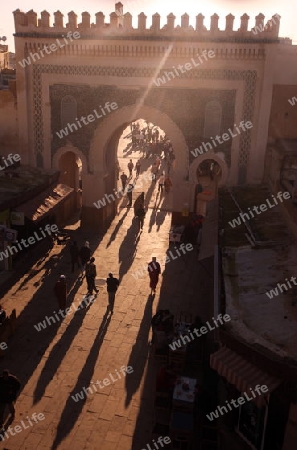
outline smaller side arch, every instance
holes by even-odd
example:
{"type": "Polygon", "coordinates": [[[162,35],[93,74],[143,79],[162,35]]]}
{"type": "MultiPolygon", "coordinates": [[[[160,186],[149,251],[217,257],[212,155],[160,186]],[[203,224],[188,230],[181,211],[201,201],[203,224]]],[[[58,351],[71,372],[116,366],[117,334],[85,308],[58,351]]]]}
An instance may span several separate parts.
{"type": "Polygon", "coordinates": [[[66,144],[66,146],[62,147],[57,150],[53,156],[52,161],[52,168],[55,170],[59,170],[59,161],[62,155],[63,155],[68,152],[72,152],[80,158],[82,162],[82,173],[84,174],[88,174],[88,162],[86,157],[82,151],[70,144],[66,144]]]}
{"type": "Polygon", "coordinates": [[[222,170],[222,175],[219,184],[219,186],[223,186],[227,184],[228,174],[229,176],[229,170],[227,165],[224,159],[224,155],[221,153],[216,153],[212,151],[210,151],[196,158],[195,159],[190,166],[189,171],[189,179],[190,183],[196,184],[197,183],[197,179],[196,175],[198,167],[204,160],[211,159],[217,162],[220,166],[222,170]]]}

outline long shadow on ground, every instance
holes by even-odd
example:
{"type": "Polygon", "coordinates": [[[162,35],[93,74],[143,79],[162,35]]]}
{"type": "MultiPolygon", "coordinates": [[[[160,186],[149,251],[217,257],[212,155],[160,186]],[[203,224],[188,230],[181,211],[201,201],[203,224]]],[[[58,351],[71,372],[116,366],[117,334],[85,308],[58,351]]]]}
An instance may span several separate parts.
{"type": "Polygon", "coordinates": [[[131,225],[127,232],[127,233],[119,249],[119,261],[120,265],[119,272],[119,281],[121,281],[123,277],[129,270],[134,260],[136,253],[136,249],[140,238],[139,229],[137,223],[133,220],[131,225]]]}
{"type": "MultiPolygon", "coordinates": [[[[174,315],[176,321],[181,310],[189,310],[193,316],[200,315],[204,322],[211,319],[213,311],[213,278],[210,276],[213,272],[213,257],[203,261],[203,267],[199,264],[195,250],[187,254],[167,264],[160,280],[161,285],[160,296],[158,302],[157,309],[169,309],[174,315]]],[[[145,376],[142,386],[142,393],[138,416],[136,420],[135,428],[131,450],[138,450],[142,448],[146,448],[148,443],[152,442],[152,436],[154,409],[154,397],[155,381],[156,373],[160,366],[156,362],[153,355],[150,355],[147,364],[145,376]]],[[[145,311],[144,318],[142,324],[143,330],[149,330],[151,316],[145,311]]],[[[129,394],[134,393],[136,388],[129,387],[129,394]]],[[[140,359],[141,365],[139,372],[140,374],[143,368],[143,364],[140,359]]],[[[207,384],[207,372],[203,375],[207,384]]],[[[168,248],[167,255],[170,250],[174,251],[174,247],[168,248]]],[[[132,357],[129,364],[133,366],[132,357]]],[[[134,350],[135,356],[138,355],[134,350]]]]}
{"type": "Polygon", "coordinates": [[[97,335],[93,343],[92,347],[81,372],[78,376],[77,383],[70,394],[60,418],[57,428],[56,436],[51,448],[54,450],[58,448],[60,444],[71,431],[75,425],[82,411],[87,398],[86,396],[81,400],[75,402],[72,397],[83,390],[84,387],[88,387],[90,385],[94,370],[105,335],[112,317],[107,307],[107,309],[97,335]]]}
{"type": "Polygon", "coordinates": [[[90,307],[94,302],[92,297],[85,297],[80,304],[71,321],[61,338],[55,345],[52,350],[43,368],[34,391],[34,405],[41,399],[45,392],[46,388],[53,378],[62,362],[64,357],[69,349],[78,332],[80,327],[81,327],[86,314],[90,307]]]}
{"type": "Polygon", "coordinates": [[[125,406],[128,407],[131,401],[133,396],[139,388],[140,383],[142,379],[144,369],[147,362],[148,355],[149,351],[149,346],[148,339],[150,328],[150,323],[152,315],[152,304],[154,297],[149,294],[146,304],[142,321],[140,325],[139,331],[135,340],[135,343],[132,348],[127,366],[133,366],[133,373],[128,375],[127,374],[125,385],[126,383],[126,395],[125,406]]]}
{"type": "MultiPolygon", "coordinates": [[[[44,280],[17,318],[17,325],[15,335],[11,337],[9,341],[7,354],[2,357],[0,363],[0,371],[7,368],[20,379],[23,390],[42,359],[49,346],[56,335],[63,321],[57,322],[38,332],[33,326],[37,324],[53,313],[53,310],[58,308],[57,301],[53,293],[53,287],[59,275],[64,272],[68,280],[68,286],[70,293],[68,300],[71,302],[74,298],[80,285],[77,283],[76,276],[68,276],[70,269],[69,249],[66,247],[61,247],[61,251],[58,255],[59,264],[55,264],[54,268],[44,280]]],[[[95,249],[99,244],[101,237],[93,236],[87,236],[88,240],[89,238],[91,248],[95,249]]],[[[86,237],[79,239],[79,233],[77,233],[79,245],[82,245],[86,237]]],[[[47,271],[47,262],[45,259],[45,266],[47,271]]],[[[39,271],[44,266],[39,266],[39,271]]],[[[20,278],[19,271],[18,278],[20,278]]]]}
{"type": "Polygon", "coordinates": [[[128,210],[127,210],[120,219],[117,224],[114,230],[111,235],[109,240],[106,246],[107,249],[115,239],[119,230],[123,223],[128,213],[128,210]]]}

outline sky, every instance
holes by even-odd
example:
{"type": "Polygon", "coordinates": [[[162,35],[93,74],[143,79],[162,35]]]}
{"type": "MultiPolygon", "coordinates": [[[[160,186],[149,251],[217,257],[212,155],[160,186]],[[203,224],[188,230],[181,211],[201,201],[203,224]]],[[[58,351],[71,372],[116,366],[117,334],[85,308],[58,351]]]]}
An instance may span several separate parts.
{"type": "MultiPolygon", "coordinates": [[[[297,0],[265,0],[208,0],[200,3],[198,0],[163,0],[161,3],[160,0],[121,0],[124,6],[124,12],[130,12],[133,17],[133,26],[137,27],[137,16],[140,12],[144,12],[147,17],[147,25],[150,26],[151,22],[151,16],[157,12],[161,17],[161,27],[166,23],[166,16],[172,12],[176,17],[176,25],[180,24],[180,16],[187,12],[190,17],[190,24],[195,26],[195,18],[197,14],[202,13],[205,17],[205,25],[209,29],[210,17],[212,14],[216,13],[220,16],[219,27],[224,30],[225,24],[225,16],[231,13],[235,16],[234,29],[239,28],[240,16],[246,12],[250,17],[249,30],[254,24],[255,16],[262,12],[265,16],[265,21],[269,20],[275,14],[281,15],[280,28],[280,36],[291,38],[297,46],[297,0]]],[[[109,23],[109,14],[114,11],[116,1],[110,0],[69,0],[52,0],[42,4],[41,0],[15,0],[5,1],[1,1],[0,18],[0,38],[6,36],[8,40],[4,43],[9,45],[9,50],[14,52],[14,25],[13,12],[17,9],[27,12],[32,9],[40,16],[40,11],[47,10],[51,16],[51,25],[53,22],[53,12],[60,9],[64,16],[64,23],[67,23],[68,19],[67,13],[73,10],[78,16],[78,23],[81,22],[81,12],[88,11],[91,15],[91,23],[95,21],[95,13],[101,11],[105,14],[105,21],[109,23]]]]}

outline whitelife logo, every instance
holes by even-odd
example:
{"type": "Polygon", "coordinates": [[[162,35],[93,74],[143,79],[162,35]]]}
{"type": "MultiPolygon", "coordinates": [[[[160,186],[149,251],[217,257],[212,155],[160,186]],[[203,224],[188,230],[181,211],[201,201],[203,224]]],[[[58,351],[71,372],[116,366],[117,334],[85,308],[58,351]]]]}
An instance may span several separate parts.
{"type": "Polygon", "coordinates": [[[263,23],[257,26],[256,26],[251,30],[254,35],[255,35],[264,31],[268,31],[270,27],[271,28],[272,28],[272,24],[276,25],[280,20],[281,16],[277,14],[276,14],[272,17],[273,18],[267,21],[266,27],[263,23]]]}
{"type": "Polygon", "coordinates": [[[0,164],[0,170],[3,170],[12,165],[16,162],[17,162],[21,160],[21,158],[19,154],[10,154],[6,157],[8,158],[2,157],[2,160],[4,160],[0,162],[4,164],[4,166],[1,166],[0,164]]]}
{"type": "Polygon", "coordinates": [[[39,241],[51,234],[57,232],[58,228],[56,224],[50,225],[48,224],[44,227],[45,231],[41,228],[39,228],[40,232],[42,235],[42,237],[39,236],[37,232],[34,232],[34,236],[32,236],[26,239],[22,239],[21,242],[16,241],[15,243],[16,245],[9,246],[7,250],[3,251],[0,252],[0,261],[4,260],[3,259],[3,258],[7,258],[15,253],[17,253],[25,248],[27,248],[31,245],[34,245],[36,242],[36,240],[39,241]],[[45,232],[46,230],[47,234],[45,232]]]}
{"type": "Polygon", "coordinates": [[[266,294],[269,298],[270,299],[279,295],[279,294],[284,292],[283,289],[284,287],[287,292],[290,289],[288,288],[292,289],[292,284],[291,286],[290,280],[296,287],[297,283],[296,281],[295,283],[296,277],[292,276],[289,281],[287,277],[286,280],[286,284],[284,283],[278,283],[275,289],[273,289],[268,292],[266,292],[266,294]]]}
{"type": "Polygon", "coordinates": [[[235,129],[239,133],[235,134],[232,131],[230,127],[226,133],[225,133],[221,136],[216,136],[215,138],[211,137],[209,138],[212,140],[213,146],[212,146],[210,142],[203,142],[201,146],[193,150],[191,150],[191,154],[195,157],[197,157],[210,150],[214,148],[212,147],[217,147],[215,140],[220,144],[222,144],[230,139],[230,138],[235,137],[241,134],[241,130],[244,131],[247,131],[247,129],[251,129],[253,126],[251,122],[249,121],[245,122],[241,121],[239,125],[234,124],[235,129]],[[240,130],[238,127],[242,129],[240,130]],[[228,131],[230,134],[229,136],[228,131]]]}
{"type": "Polygon", "coordinates": [[[90,113],[87,117],[83,116],[80,119],[76,118],[76,123],[69,124],[63,129],[56,133],[60,139],[69,135],[69,130],[71,134],[74,130],[77,131],[79,125],[79,128],[83,128],[81,123],[82,121],[84,125],[88,125],[89,123],[93,122],[97,119],[101,118],[106,115],[104,108],[106,109],[108,113],[111,113],[111,110],[115,110],[119,107],[118,106],[116,102],[111,102],[113,103],[106,102],[104,107],[100,106],[99,106],[101,111],[103,115],[98,114],[97,110],[95,108],[93,111],[95,115],[91,114],[90,113]]]}
{"type": "MultiPolygon", "coordinates": [[[[168,253],[164,258],[163,262],[160,263],[165,265],[167,264],[173,260],[177,259],[188,252],[192,251],[194,247],[193,246],[192,244],[186,244],[186,245],[182,243],[179,248],[175,247],[176,255],[173,254],[171,250],[168,253]],[[181,251],[182,253],[179,252],[181,251]]],[[[143,264],[141,268],[130,275],[135,279],[136,280],[145,276],[146,276],[149,271],[152,272],[153,270],[152,266],[156,267],[153,262],[153,264],[152,265],[148,267],[147,265],[143,264]]]]}
{"type": "Polygon", "coordinates": [[[295,96],[290,99],[288,99],[288,103],[289,102],[291,106],[295,106],[296,102],[297,104],[297,99],[295,96]]]}
{"type": "Polygon", "coordinates": [[[195,58],[191,58],[191,62],[188,62],[184,65],[178,65],[177,68],[174,66],[172,66],[173,71],[164,71],[164,74],[166,75],[167,79],[164,76],[160,77],[153,81],[156,86],[164,85],[167,82],[193,69],[193,67],[197,67],[201,64],[208,60],[208,56],[210,58],[214,58],[215,54],[213,50],[204,50],[201,55],[197,54],[199,62],[198,64],[194,59],[195,58]],[[205,60],[204,62],[201,58],[201,56],[203,56],[205,60]]]}
{"type": "Polygon", "coordinates": [[[88,296],[82,300],[82,301],[80,305],[76,307],[77,306],[73,304],[69,307],[64,310],[60,309],[56,314],[56,311],[53,311],[53,315],[55,315],[55,319],[53,316],[45,316],[45,320],[44,320],[36,325],[34,325],[34,327],[38,332],[42,330],[47,328],[47,326],[48,326],[61,320],[61,319],[58,315],[59,312],[60,316],[64,319],[67,316],[79,310],[83,309],[83,307],[88,307],[92,303],[94,303],[96,299],[95,298],[90,301],[88,296]]]}
{"type": "MultiPolygon", "coordinates": [[[[24,69],[27,64],[28,66],[32,63],[32,59],[34,63],[36,59],[36,56],[38,60],[45,56],[43,52],[43,50],[47,53],[45,54],[50,54],[55,51],[59,48],[63,48],[65,45],[69,45],[69,43],[63,34],[62,36],[64,40],[65,44],[61,44],[61,43],[58,38],[56,41],[58,45],[54,44],[54,43],[49,45],[49,49],[46,45],[37,53],[31,53],[30,51],[29,57],[26,58],[21,61],[18,62],[24,69]]],[[[81,34],[77,31],[76,31],[72,33],[72,31],[67,32],[67,37],[71,42],[75,39],[79,39],[81,34]]]]}
{"type": "Polygon", "coordinates": [[[151,173],[143,173],[140,177],[136,179],[132,182],[131,180],[130,185],[134,186],[130,188],[128,184],[125,188],[126,189],[119,189],[117,192],[115,188],[113,189],[114,193],[109,194],[105,194],[105,195],[102,199],[97,201],[93,203],[96,208],[98,209],[102,208],[106,206],[106,199],[109,204],[115,201],[121,197],[125,196],[128,192],[135,188],[140,189],[142,188],[153,181],[154,179],[151,173]]]}
{"type": "MultiPolygon", "coordinates": [[[[241,225],[241,223],[250,220],[250,219],[255,217],[254,213],[251,210],[251,208],[248,208],[249,212],[241,213],[239,215],[236,219],[234,219],[230,222],[228,222],[231,227],[234,228],[237,226],[241,225]],[[249,215],[250,213],[251,217],[249,215]]],[[[252,208],[258,215],[264,212],[268,209],[267,205],[271,208],[275,207],[278,203],[277,199],[272,195],[273,200],[275,204],[270,204],[269,199],[266,199],[267,206],[265,203],[260,205],[261,206],[255,206],[252,208]],[[260,209],[260,211],[257,210],[260,209]]],[[[291,196],[289,192],[285,191],[284,193],[280,191],[279,193],[278,191],[277,197],[282,204],[283,200],[282,197],[286,200],[288,200],[291,196]]]]}
{"type": "MultiPolygon", "coordinates": [[[[19,433],[26,429],[30,427],[25,425],[28,425],[23,421],[25,420],[21,420],[21,425],[17,425],[13,427],[9,426],[6,431],[2,430],[0,436],[2,441],[9,438],[10,437],[8,433],[10,433],[11,436],[15,436],[16,433],[19,433]]],[[[45,419],[45,417],[43,413],[33,413],[31,419],[27,416],[26,418],[30,426],[33,427],[34,423],[36,423],[45,419]],[[32,418],[33,422],[31,420],[32,418]]]]}
{"type": "Polygon", "coordinates": [[[222,314],[219,314],[217,318],[212,317],[213,322],[215,325],[215,327],[211,327],[210,323],[207,321],[206,323],[207,327],[203,325],[200,329],[194,328],[193,332],[188,332],[188,333],[184,335],[180,335],[180,338],[172,342],[169,346],[170,347],[172,351],[174,351],[182,347],[182,345],[185,345],[195,340],[193,333],[197,336],[195,337],[200,337],[210,331],[212,331],[219,327],[219,326],[224,324],[224,322],[228,322],[232,319],[231,318],[228,314],[225,314],[222,318],[222,314]],[[198,334],[200,330],[201,334],[198,334]],[[217,322],[218,320],[219,324],[217,322]]]}
{"type": "MultiPolygon", "coordinates": [[[[83,390],[76,394],[71,396],[72,399],[76,402],[83,399],[90,394],[95,394],[93,393],[98,392],[98,390],[95,386],[95,384],[99,386],[100,389],[104,389],[104,387],[109,386],[113,381],[113,383],[121,379],[122,377],[120,373],[115,369],[116,374],[117,378],[114,378],[112,374],[110,373],[109,372],[109,377],[105,378],[101,381],[102,380],[98,380],[94,383],[92,380],[91,384],[93,385],[86,388],[84,386],[83,390]],[[101,383],[103,383],[103,387],[102,385],[101,383]]],[[[120,370],[120,372],[122,372],[123,377],[125,377],[127,372],[127,374],[131,374],[134,370],[131,366],[122,366],[120,370]]]]}
{"type": "Polygon", "coordinates": [[[153,439],[152,441],[153,447],[149,444],[146,445],[146,448],[140,449],[143,450],[159,450],[164,447],[164,443],[166,445],[171,443],[171,441],[170,437],[166,436],[165,437],[159,436],[157,440],[157,442],[153,439]]]}
{"type": "Polygon", "coordinates": [[[209,419],[207,420],[213,421],[213,420],[218,418],[220,412],[221,416],[225,414],[232,410],[232,405],[231,407],[230,403],[236,408],[245,403],[252,400],[257,396],[254,391],[254,390],[257,392],[258,396],[259,396],[263,393],[267,393],[269,388],[265,385],[261,385],[257,384],[254,389],[250,388],[249,388],[251,392],[252,396],[251,399],[245,391],[242,396],[237,399],[238,400],[232,399],[229,404],[226,400],[227,406],[219,406],[218,405],[216,410],[205,416],[209,419]],[[238,402],[238,404],[235,403],[238,402]],[[229,411],[228,410],[227,407],[228,407],[229,411]]]}

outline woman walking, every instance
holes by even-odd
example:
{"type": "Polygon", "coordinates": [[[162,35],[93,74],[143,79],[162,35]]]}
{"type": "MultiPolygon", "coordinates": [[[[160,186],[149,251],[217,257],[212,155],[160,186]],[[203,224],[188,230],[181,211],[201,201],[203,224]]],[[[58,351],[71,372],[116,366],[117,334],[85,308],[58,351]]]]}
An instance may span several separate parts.
{"type": "Polygon", "coordinates": [[[157,262],[156,257],[152,257],[152,261],[148,264],[148,269],[150,280],[151,296],[154,292],[155,295],[157,285],[159,280],[159,276],[161,272],[161,268],[159,263],[157,262]]]}
{"type": "Polygon", "coordinates": [[[67,294],[67,285],[66,278],[64,275],[60,275],[60,277],[58,281],[56,283],[54,287],[54,292],[58,301],[59,307],[61,310],[65,310],[66,308],[67,294]]]}

